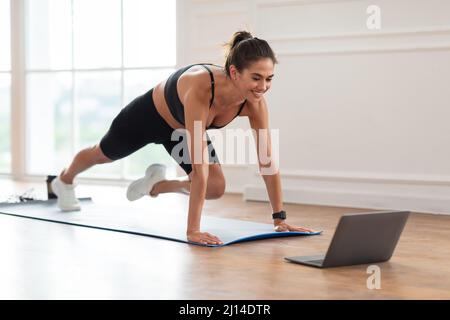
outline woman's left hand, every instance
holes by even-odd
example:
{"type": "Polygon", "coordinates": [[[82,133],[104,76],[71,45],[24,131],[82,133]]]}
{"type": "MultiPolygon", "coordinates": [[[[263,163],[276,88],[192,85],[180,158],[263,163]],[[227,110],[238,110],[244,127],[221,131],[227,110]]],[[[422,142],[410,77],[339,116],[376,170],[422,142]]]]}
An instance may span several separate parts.
{"type": "Polygon", "coordinates": [[[309,228],[303,227],[294,226],[286,223],[287,222],[283,220],[281,221],[274,220],[274,230],[278,232],[292,231],[305,232],[311,232],[309,233],[318,232],[314,230],[309,228]]]}

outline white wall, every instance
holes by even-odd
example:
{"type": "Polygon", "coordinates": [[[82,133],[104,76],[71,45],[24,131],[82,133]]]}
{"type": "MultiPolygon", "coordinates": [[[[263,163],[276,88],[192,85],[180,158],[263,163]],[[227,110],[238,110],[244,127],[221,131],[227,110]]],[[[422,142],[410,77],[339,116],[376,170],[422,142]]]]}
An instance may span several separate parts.
{"type": "MultiPolygon", "coordinates": [[[[223,63],[223,52],[220,45],[239,29],[248,29],[261,38],[268,40],[276,52],[280,63],[276,68],[274,82],[268,96],[271,127],[280,129],[280,160],[285,200],[289,202],[385,209],[404,209],[435,213],[450,213],[450,130],[447,123],[450,116],[450,0],[299,0],[295,1],[255,0],[238,1],[222,0],[179,0],[178,33],[179,38],[178,59],[180,65],[195,62],[223,63]],[[374,4],[381,8],[381,30],[367,30],[367,7],[374,4]]],[[[267,198],[264,186],[254,165],[224,165],[229,192],[243,192],[245,199],[262,200],[267,198]]],[[[239,119],[231,126],[245,128],[249,125],[245,119],[239,119]]]]}

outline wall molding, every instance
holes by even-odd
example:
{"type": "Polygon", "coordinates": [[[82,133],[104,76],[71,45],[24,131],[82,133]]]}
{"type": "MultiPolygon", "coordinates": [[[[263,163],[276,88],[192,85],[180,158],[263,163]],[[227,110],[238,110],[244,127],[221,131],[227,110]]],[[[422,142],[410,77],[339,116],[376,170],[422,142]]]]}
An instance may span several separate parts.
{"type": "MultiPolygon", "coordinates": [[[[272,0],[249,0],[257,6],[266,7],[270,8],[273,7],[281,7],[295,5],[301,5],[316,4],[327,3],[350,2],[358,2],[362,0],[283,0],[285,1],[279,0],[276,1],[272,0]]],[[[196,5],[215,4],[213,5],[222,4],[234,3],[238,3],[241,1],[235,0],[234,1],[228,0],[213,0],[215,1],[207,0],[191,0],[191,4],[192,3],[196,5]]]]}
{"type": "MultiPolygon", "coordinates": [[[[346,191],[335,189],[309,188],[300,188],[296,189],[291,188],[283,190],[284,203],[288,203],[331,206],[336,207],[359,208],[370,210],[407,210],[415,212],[450,215],[450,197],[437,197],[429,195],[420,195],[397,193],[398,194],[375,192],[365,192],[357,189],[350,191],[346,191]]],[[[245,201],[268,201],[267,193],[264,187],[249,185],[245,187],[243,196],[245,201]]]]}
{"type": "Polygon", "coordinates": [[[278,48],[277,55],[292,56],[330,54],[341,54],[383,52],[408,51],[441,50],[446,50],[450,49],[450,26],[446,27],[417,29],[402,29],[380,32],[377,31],[364,33],[313,34],[302,36],[270,37],[265,39],[278,48]]]}
{"type": "MultiPolygon", "coordinates": [[[[269,43],[290,49],[282,48],[277,50],[278,55],[285,56],[297,56],[308,55],[365,53],[378,52],[439,50],[450,50],[450,25],[447,26],[431,26],[414,29],[409,28],[403,29],[394,29],[386,31],[378,31],[334,33],[313,34],[298,36],[269,36],[265,38],[269,43]],[[433,37],[437,39],[429,40],[433,37]],[[376,41],[376,46],[372,43],[376,41]],[[396,43],[392,43],[393,39],[396,43]]],[[[225,10],[196,12],[192,18],[191,23],[203,17],[222,16],[251,15],[250,9],[255,10],[252,17],[253,28],[257,30],[257,11],[263,9],[296,5],[316,5],[326,3],[360,2],[356,0],[314,0],[260,1],[250,1],[250,6],[243,5],[236,8],[225,10]]],[[[214,51],[221,47],[221,43],[193,47],[192,49],[200,51],[214,51]]],[[[220,7],[224,2],[218,1],[212,3],[212,8],[220,7]]],[[[192,1],[197,4],[204,4],[204,0],[192,1]]]]}
{"type": "MultiPolygon", "coordinates": [[[[284,47],[291,47],[292,45],[303,48],[306,47],[312,49],[296,49],[292,50],[282,49],[276,50],[277,56],[295,56],[337,54],[370,53],[381,52],[400,52],[429,51],[450,50],[450,27],[447,28],[422,30],[410,30],[394,31],[379,33],[348,33],[334,34],[314,35],[290,37],[270,37],[265,39],[273,46],[280,45],[284,47]],[[391,38],[397,38],[402,39],[410,36],[417,37],[427,37],[435,35],[439,36],[443,35],[447,37],[446,41],[435,41],[435,44],[423,44],[426,39],[423,40],[421,45],[420,41],[411,43],[409,39],[403,39],[403,44],[392,45],[385,43],[391,38]],[[382,43],[377,46],[371,46],[361,43],[354,48],[350,48],[343,41],[340,42],[340,47],[333,45],[332,47],[328,41],[337,40],[351,40],[353,39],[360,39],[362,43],[367,39],[375,40],[373,39],[381,40],[382,43]],[[322,48],[318,49],[311,46],[307,46],[302,43],[306,41],[321,42],[322,48]]],[[[197,46],[192,49],[202,51],[209,51],[212,53],[221,48],[220,43],[212,45],[197,46]]],[[[354,45],[354,40],[351,44],[354,45]]]]}
{"type": "Polygon", "coordinates": [[[277,56],[282,57],[308,56],[313,55],[335,55],[358,54],[385,53],[406,52],[436,51],[446,51],[450,50],[450,44],[445,46],[428,46],[402,47],[383,48],[373,49],[351,49],[333,50],[329,50],[313,51],[315,50],[301,52],[299,51],[277,51],[277,56]]]}
{"type": "MultiPolygon", "coordinates": [[[[423,185],[427,186],[431,185],[442,186],[450,186],[450,176],[421,175],[403,174],[393,174],[354,172],[344,172],[322,171],[300,170],[281,170],[281,177],[289,179],[298,179],[319,180],[349,182],[355,182],[393,184],[423,185]]],[[[253,175],[260,175],[256,171],[253,175]]]]}
{"type": "MultiPolygon", "coordinates": [[[[448,22],[432,24],[431,20],[428,24],[416,25],[414,27],[392,28],[383,25],[383,30],[369,30],[363,25],[353,25],[354,32],[350,31],[349,26],[340,25],[345,31],[335,33],[336,27],[320,33],[319,27],[315,24],[310,25],[313,29],[298,30],[281,26],[264,30],[261,36],[274,46],[277,53],[287,56],[296,56],[316,54],[384,52],[450,49],[450,26],[448,22]],[[285,36],[279,36],[287,31],[291,35],[285,36]],[[308,30],[306,34],[302,33],[308,30]]],[[[348,4],[348,10],[366,14],[365,7],[372,4],[368,1],[352,0],[288,0],[284,1],[262,0],[253,0],[253,8],[255,12],[255,24],[264,26],[263,22],[269,12],[274,9],[280,16],[283,12],[290,13],[296,10],[304,14],[309,13],[308,17],[319,19],[323,16],[316,10],[310,11],[304,11],[302,7],[307,6],[318,9],[322,4],[328,4],[330,8],[334,5],[348,4]]],[[[286,18],[286,24],[292,27],[296,25],[295,17],[290,14],[286,18]]],[[[362,24],[366,20],[362,15],[362,24]]],[[[332,13],[328,12],[328,17],[332,13]]]]}
{"type": "Polygon", "coordinates": [[[284,7],[293,6],[310,5],[323,4],[334,3],[357,2],[361,2],[361,0],[286,0],[282,1],[264,0],[254,0],[255,4],[257,8],[271,8],[284,7]]]}
{"type": "MultiPolygon", "coordinates": [[[[403,174],[370,173],[368,172],[341,172],[333,171],[311,170],[286,170],[280,169],[280,176],[287,179],[310,180],[314,180],[340,182],[357,182],[383,184],[394,184],[419,185],[428,186],[432,185],[437,186],[450,186],[450,176],[403,174]]],[[[240,164],[221,164],[222,167],[228,170],[235,170],[251,172],[254,177],[260,177],[260,174],[257,169],[256,165],[240,164]]]]}
{"type": "Polygon", "coordinates": [[[430,27],[418,29],[394,29],[387,31],[378,31],[358,32],[336,33],[313,34],[301,36],[288,36],[272,37],[268,37],[267,40],[280,42],[289,41],[319,40],[326,39],[343,39],[366,38],[389,37],[397,37],[413,35],[435,35],[446,34],[450,35],[450,25],[445,27],[430,27]]]}
{"type": "MultiPolygon", "coordinates": [[[[380,174],[357,172],[342,172],[302,170],[281,170],[281,177],[283,181],[283,198],[285,203],[306,204],[381,210],[407,210],[418,212],[437,214],[450,214],[450,192],[447,197],[445,192],[450,186],[450,176],[396,174],[380,174]],[[441,195],[436,196],[436,190],[442,190],[441,195]]],[[[268,201],[267,191],[263,184],[258,184],[259,173],[253,168],[249,166],[246,172],[251,172],[252,178],[245,177],[245,171],[240,171],[241,181],[241,188],[236,192],[242,192],[244,200],[255,201],[268,201]]]]}

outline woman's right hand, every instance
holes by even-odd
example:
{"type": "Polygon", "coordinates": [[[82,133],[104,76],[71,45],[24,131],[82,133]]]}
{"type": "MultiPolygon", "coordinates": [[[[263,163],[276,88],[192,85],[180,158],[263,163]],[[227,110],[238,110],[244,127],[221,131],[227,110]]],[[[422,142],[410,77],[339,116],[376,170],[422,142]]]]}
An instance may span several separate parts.
{"type": "Polygon", "coordinates": [[[223,243],[219,238],[207,232],[195,231],[188,231],[187,233],[187,237],[188,241],[198,243],[204,245],[210,244],[213,245],[222,245],[223,243]]]}

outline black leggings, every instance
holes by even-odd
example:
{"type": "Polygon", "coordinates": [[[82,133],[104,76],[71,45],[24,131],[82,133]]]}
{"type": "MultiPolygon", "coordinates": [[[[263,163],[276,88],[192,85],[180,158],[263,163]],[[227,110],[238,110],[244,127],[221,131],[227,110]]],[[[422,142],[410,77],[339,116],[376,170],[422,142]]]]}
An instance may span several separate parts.
{"type": "MultiPolygon", "coordinates": [[[[112,160],[116,160],[121,159],[135,152],[150,143],[162,144],[168,152],[183,169],[189,175],[192,169],[189,153],[184,157],[183,151],[187,150],[187,142],[185,134],[181,134],[182,144],[178,146],[176,151],[180,150],[175,157],[172,152],[181,141],[171,141],[173,130],[160,115],[156,109],[152,96],[153,88],[146,93],[136,98],[124,108],[121,111],[114,119],[108,131],[100,142],[100,147],[105,156],[112,160]]],[[[219,163],[218,159],[213,146],[208,136],[207,140],[209,155],[209,163],[219,163]]]]}

